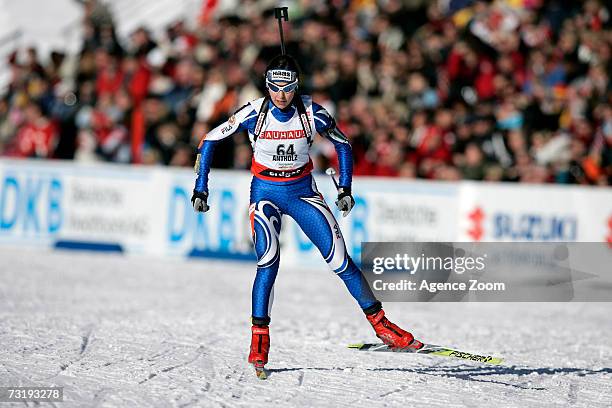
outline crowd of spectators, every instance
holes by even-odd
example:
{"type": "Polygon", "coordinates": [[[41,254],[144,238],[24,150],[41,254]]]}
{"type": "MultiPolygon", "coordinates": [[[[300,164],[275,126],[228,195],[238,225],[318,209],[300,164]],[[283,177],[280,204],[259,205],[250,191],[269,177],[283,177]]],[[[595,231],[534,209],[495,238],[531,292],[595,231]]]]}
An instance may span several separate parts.
{"type": "MultiPolygon", "coordinates": [[[[329,110],[352,143],[356,175],[453,180],[457,179],[609,185],[612,178],[612,90],[610,86],[612,39],[610,12],[601,1],[524,0],[486,1],[460,0],[441,1],[397,0],[303,0],[290,3],[290,21],[284,26],[288,52],[298,59],[303,72],[301,88],[329,110]]],[[[13,79],[0,101],[0,155],[9,156],[192,166],[198,141],[207,131],[227,119],[238,107],[264,94],[263,73],[267,62],[280,52],[278,30],[270,1],[243,1],[235,14],[216,18],[204,14],[195,28],[178,21],[159,34],[140,27],[127,38],[117,38],[110,8],[98,0],[86,0],[81,53],[73,56],[58,50],[43,64],[34,48],[16,51],[9,60],[13,79]]],[[[247,136],[240,133],[218,145],[212,167],[247,169],[251,164],[251,148],[247,136]]],[[[318,170],[337,163],[333,145],[317,137],[311,152],[318,170]]]]}

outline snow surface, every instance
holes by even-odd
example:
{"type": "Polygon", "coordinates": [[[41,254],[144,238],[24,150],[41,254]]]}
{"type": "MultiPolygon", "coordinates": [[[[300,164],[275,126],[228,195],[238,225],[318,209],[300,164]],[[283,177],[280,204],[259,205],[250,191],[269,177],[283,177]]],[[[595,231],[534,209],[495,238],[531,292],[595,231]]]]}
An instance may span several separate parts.
{"type": "Polygon", "coordinates": [[[281,267],[276,286],[271,331],[270,375],[267,381],[258,380],[246,360],[249,340],[250,291],[255,265],[217,261],[152,259],[76,252],[53,252],[0,248],[0,386],[64,386],[65,402],[54,404],[59,407],[104,406],[289,406],[378,407],[382,406],[491,407],[612,406],[612,328],[609,303],[388,303],[385,307],[390,318],[425,341],[505,357],[505,366],[486,366],[445,358],[410,354],[368,353],[345,349],[346,344],[362,340],[376,341],[370,326],[337,277],[327,270],[291,270],[281,267]]]}

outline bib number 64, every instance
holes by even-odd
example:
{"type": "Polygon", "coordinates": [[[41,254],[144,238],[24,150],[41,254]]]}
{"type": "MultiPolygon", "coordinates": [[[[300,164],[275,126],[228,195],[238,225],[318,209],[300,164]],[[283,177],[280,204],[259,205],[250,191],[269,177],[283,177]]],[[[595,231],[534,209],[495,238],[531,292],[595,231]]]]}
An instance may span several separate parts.
{"type": "Polygon", "coordinates": [[[277,150],[276,154],[280,156],[289,155],[294,155],[295,153],[293,144],[288,145],[287,149],[285,151],[285,144],[280,144],[277,146],[277,150]]]}

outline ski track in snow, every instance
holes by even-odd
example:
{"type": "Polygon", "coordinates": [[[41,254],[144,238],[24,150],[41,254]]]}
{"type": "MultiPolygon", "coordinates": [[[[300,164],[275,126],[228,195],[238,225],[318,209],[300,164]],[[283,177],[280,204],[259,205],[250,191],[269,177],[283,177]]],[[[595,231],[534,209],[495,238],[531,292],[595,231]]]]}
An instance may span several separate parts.
{"type": "Polygon", "coordinates": [[[348,343],[377,340],[364,317],[338,278],[326,269],[281,269],[276,284],[272,317],[269,380],[260,381],[246,361],[250,334],[250,290],[256,265],[206,260],[166,260],[98,254],[1,248],[0,253],[0,386],[64,386],[64,402],[48,405],[62,407],[100,406],[216,407],[325,406],[538,407],[564,406],[581,407],[612,407],[612,323],[608,303],[386,303],[387,316],[424,341],[506,358],[504,366],[486,366],[439,357],[405,354],[359,352],[344,348],[348,343]]]}

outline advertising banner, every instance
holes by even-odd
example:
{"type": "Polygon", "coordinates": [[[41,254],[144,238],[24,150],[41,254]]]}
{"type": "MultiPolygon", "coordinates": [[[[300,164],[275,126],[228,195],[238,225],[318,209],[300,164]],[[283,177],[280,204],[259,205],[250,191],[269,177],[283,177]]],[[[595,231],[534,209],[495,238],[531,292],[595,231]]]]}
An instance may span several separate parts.
{"type": "Polygon", "coordinates": [[[159,197],[159,178],[163,178],[162,173],[143,168],[129,168],[117,165],[76,165],[64,162],[1,160],[0,165],[0,242],[13,244],[48,245],[71,248],[98,249],[139,252],[160,250],[159,231],[163,221],[159,215],[164,203],[159,197]]]}
{"type": "MultiPolygon", "coordinates": [[[[164,256],[254,260],[248,212],[251,176],[247,171],[212,170],[210,177],[210,212],[194,213],[190,202],[195,176],[191,169],[107,164],[80,164],[72,162],[2,159],[0,163],[0,244],[40,246],[127,252],[164,256]]],[[[353,189],[356,204],[349,217],[343,218],[334,204],[336,191],[328,175],[316,174],[316,183],[339,222],[350,255],[359,263],[363,242],[498,242],[507,241],[612,242],[612,189],[538,185],[519,185],[463,182],[453,183],[360,177],[354,178],[353,189]]],[[[327,267],[317,249],[289,217],[283,217],[281,237],[281,264],[327,267]]]]}
{"type": "Polygon", "coordinates": [[[526,242],[605,242],[611,239],[612,221],[612,189],[606,188],[520,184],[504,184],[461,182],[461,200],[457,241],[472,241],[495,242],[511,241],[526,242]]]}

